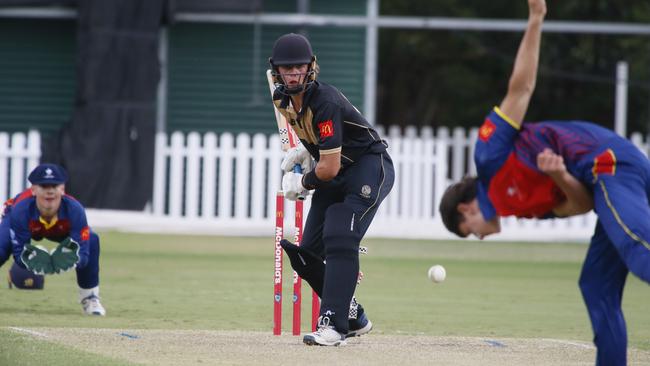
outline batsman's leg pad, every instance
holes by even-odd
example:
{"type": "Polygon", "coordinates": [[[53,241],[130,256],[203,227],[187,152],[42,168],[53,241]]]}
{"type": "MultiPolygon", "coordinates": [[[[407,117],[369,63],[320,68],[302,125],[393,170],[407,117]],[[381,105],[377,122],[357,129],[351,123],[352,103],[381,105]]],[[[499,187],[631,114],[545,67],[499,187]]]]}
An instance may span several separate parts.
{"type": "Polygon", "coordinates": [[[345,203],[337,203],[330,206],[327,210],[323,230],[323,239],[325,243],[325,249],[326,255],[339,252],[341,253],[345,252],[353,253],[358,259],[359,246],[362,236],[360,233],[360,228],[358,223],[359,217],[349,205],[345,203]]]}
{"type": "MultiPolygon", "coordinates": [[[[310,251],[299,246],[294,244],[286,239],[282,239],[280,243],[281,246],[287,254],[292,262],[293,263],[294,258],[298,260],[301,266],[308,265],[315,263],[323,263],[322,259],[310,251]]],[[[298,270],[298,268],[294,267],[294,270],[298,270]]]]}
{"type": "Polygon", "coordinates": [[[310,251],[296,245],[285,239],[284,239],[279,243],[289,258],[292,267],[301,278],[308,282],[314,291],[320,296],[321,298],[325,273],[325,265],[322,259],[310,251]]]}
{"type": "Polygon", "coordinates": [[[326,255],[325,283],[323,290],[323,302],[321,306],[321,313],[328,310],[334,313],[334,324],[339,332],[346,334],[349,328],[348,319],[351,300],[355,290],[359,271],[359,245],[361,238],[357,215],[351,207],[344,203],[338,203],[330,206],[326,213],[323,232],[323,239],[326,255]]]}

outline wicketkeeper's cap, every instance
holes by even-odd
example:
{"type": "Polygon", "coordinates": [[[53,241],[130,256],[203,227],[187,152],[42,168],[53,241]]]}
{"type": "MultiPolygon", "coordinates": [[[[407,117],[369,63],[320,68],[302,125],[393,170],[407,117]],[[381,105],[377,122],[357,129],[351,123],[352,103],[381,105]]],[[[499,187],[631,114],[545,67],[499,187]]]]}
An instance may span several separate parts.
{"type": "Polygon", "coordinates": [[[68,175],[64,168],[58,165],[49,163],[39,164],[29,175],[28,178],[29,182],[35,185],[56,185],[66,183],[68,179],[68,175]]]}
{"type": "Polygon", "coordinates": [[[14,262],[12,266],[9,271],[9,288],[15,287],[19,289],[23,289],[38,290],[43,289],[44,285],[44,276],[35,274],[30,271],[19,266],[14,262]]]}

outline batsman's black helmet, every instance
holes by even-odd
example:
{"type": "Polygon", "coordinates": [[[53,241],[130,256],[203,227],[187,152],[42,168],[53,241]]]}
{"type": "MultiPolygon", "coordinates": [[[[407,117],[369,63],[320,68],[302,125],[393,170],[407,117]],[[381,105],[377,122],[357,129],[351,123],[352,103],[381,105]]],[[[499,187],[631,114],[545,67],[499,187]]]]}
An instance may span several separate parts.
{"type": "Polygon", "coordinates": [[[284,35],[277,39],[274,45],[271,58],[269,60],[272,66],[283,66],[290,65],[309,64],[315,59],[310,42],[304,36],[294,33],[290,33],[284,35]]]}
{"type": "Polygon", "coordinates": [[[276,90],[285,95],[294,95],[302,92],[308,89],[314,83],[319,69],[316,61],[316,57],[313,53],[311,45],[307,38],[301,35],[293,33],[289,33],[282,36],[277,39],[273,48],[272,55],[269,59],[272,71],[273,81],[276,86],[276,90]],[[303,65],[308,65],[307,75],[302,85],[289,87],[285,85],[283,80],[279,73],[278,66],[303,65]]]}

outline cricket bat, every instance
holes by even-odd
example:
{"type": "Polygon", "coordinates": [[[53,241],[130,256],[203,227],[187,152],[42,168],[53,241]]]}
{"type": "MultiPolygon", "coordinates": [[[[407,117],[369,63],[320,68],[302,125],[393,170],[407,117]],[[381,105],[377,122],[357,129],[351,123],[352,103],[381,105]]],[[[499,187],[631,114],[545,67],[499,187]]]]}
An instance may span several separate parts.
{"type": "MultiPolygon", "coordinates": [[[[286,152],[291,148],[296,147],[300,142],[297,136],[285,118],[274,105],[273,107],[278,128],[281,145],[281,149],[286,152]]],[[[267,79],[271,96],[272,97],[275,90],[275,85],[273,81],[272,71],[269,68],[266,72],[267,79]]],[[[292,170],[296,173],[303,173],[300,164],[296,164],[292,170]]],[[[304,201],[305,197],[302,195],[297,198],[304,201]]]]}

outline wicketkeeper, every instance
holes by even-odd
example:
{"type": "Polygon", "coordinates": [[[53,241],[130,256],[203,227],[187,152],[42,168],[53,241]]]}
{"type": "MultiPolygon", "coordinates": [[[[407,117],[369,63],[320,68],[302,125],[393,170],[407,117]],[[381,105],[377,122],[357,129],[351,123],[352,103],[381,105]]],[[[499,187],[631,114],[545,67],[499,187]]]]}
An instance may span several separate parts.
{"type": "MultiPolygon", "coordinates": [[[[8,248],[7,242],[11,243],[15,264],[39,276],[62,273],[75,268],[79,287],[79,300],[85,314],[102,316],[106,313],[99,300],[99,262],[100,248],[98,235],[89,228],[83,206],[73,198],[64,193],[67,174],[63,168],[54,164],[40,164],[30,174],[28,179],[32,186],[5,204],[5,214],[0,227],[0,248],[8,248]],[[58,244],[51,253],[45,248],[37,245],[32,241],[40,241],[45,238],[58,244]]],[[[11,269],[16,273],[23,272],[11,269]]]]}
{"type": "Polygon", "coordinates": [[[322,300],[317,331],[304,336],[303,341],[309,345],[338,345],[346,342],[344,338],[368,333],[372,327],[361,306],[353,299],[359,271],[359,245],[381,203],[393,186],[394,172],[392,161],[386,151],[387,144],[339,90],[332,86],[316,80],[319,69],[309,41],[303,36],[294,33],[281,36],[275,43],[270,63],[277,88],[273,97],[274,104],[294,129],[302,144],[288,152],[281,166],[285,173],[282,180],[282,187],[286,198],[293,200],[314,191],[300,247],[285,240],[281,243],[298,275],[305,279],[322,300]],[[294,164],[301,164],[303,173],[293,173],[294,164]],[[317,162],[312,170],[312,158],[317,162]]]}

